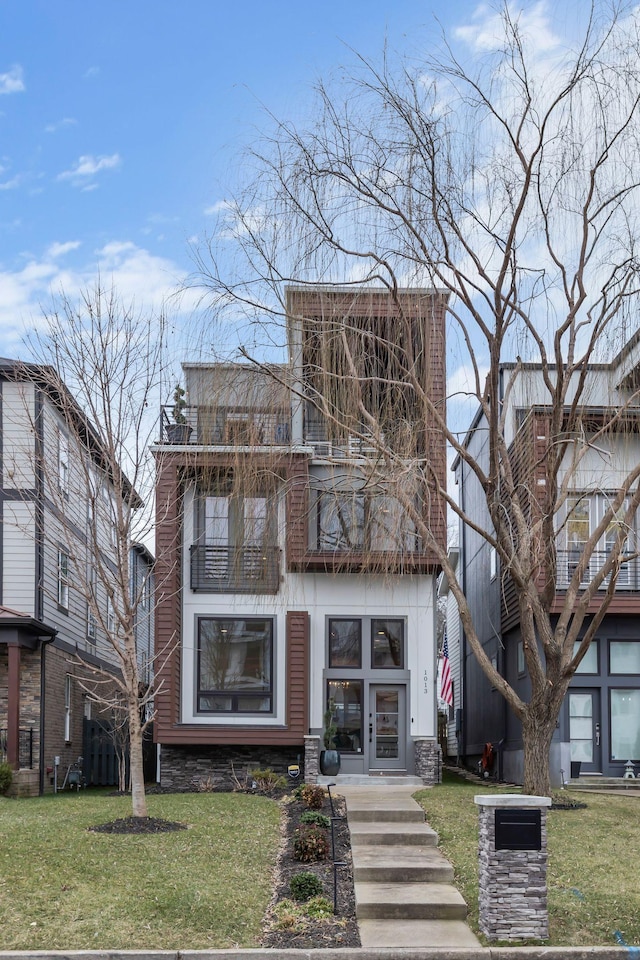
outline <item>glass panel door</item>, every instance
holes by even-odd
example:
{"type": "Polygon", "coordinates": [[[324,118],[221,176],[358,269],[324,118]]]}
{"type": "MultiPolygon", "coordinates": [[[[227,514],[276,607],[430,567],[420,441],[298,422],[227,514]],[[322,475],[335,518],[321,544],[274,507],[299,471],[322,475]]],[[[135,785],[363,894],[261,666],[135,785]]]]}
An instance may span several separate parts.
{"type": "Polygon", "coordinates": [[[569,733],[571,749],[571,760],[582,762],[581,772],[601,772],[601,760],[600,699],[598,690],[569,691],[569,733]]]}
{"type": "Polygon", "coordinates": [[[405,715],[406,689],[403,685],[371,685],[370,690],[369,765],[370,769],[393,769],[404,770],[406,766],[406,719],[405,715]]]}

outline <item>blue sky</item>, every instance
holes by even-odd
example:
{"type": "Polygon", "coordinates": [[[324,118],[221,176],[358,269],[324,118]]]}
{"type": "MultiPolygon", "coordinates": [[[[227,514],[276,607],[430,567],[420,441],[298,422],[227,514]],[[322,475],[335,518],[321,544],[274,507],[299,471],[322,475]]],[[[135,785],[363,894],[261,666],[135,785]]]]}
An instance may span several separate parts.
{"type": "MultiPolygon", "coordinates": [[[[330,0],[320,4],[267,0],[235,3],[219,0],[63,0],[0,0],[0,356],[22,356],[21,334],[62,287],[71,294],[101,277],[115,283],[122,297],[143,306],[155,303],[179,286],[192,267],[188,244],[205,234],[212,221],[207,213],[233,189],[241,149],[265,123],[264,106],[283,119],[303,115],[312,82],[354,58],[349,47],[369,56],[379,55],[386,39],[394,50],[417,50],[440,33],[435,17],[448,29],[481,22],[483,7],[466,0],[330,0]]],[[[544,9],[545,3],[524,1],[531,10],[544,9]]]]}

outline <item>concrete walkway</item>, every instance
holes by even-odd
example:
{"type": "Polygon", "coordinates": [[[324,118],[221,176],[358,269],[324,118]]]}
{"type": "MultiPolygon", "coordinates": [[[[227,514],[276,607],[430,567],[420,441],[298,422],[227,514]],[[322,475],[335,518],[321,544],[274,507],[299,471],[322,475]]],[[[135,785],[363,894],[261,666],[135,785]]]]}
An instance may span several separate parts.
{"type": "Polygon", "coordinates": [[[446,947],[457,948],[480,947],[479,941],[466,924],[467,907],[461,895],[453,885],[453,868],[437,848],[437,836],[425,821],[424,812],[411,795],[417,789],[414,784],[388,784],[346,785],[338,783],[333,791],[345,797],[351,840],[355,883],[356,913],[363,947],[446,947]]]}

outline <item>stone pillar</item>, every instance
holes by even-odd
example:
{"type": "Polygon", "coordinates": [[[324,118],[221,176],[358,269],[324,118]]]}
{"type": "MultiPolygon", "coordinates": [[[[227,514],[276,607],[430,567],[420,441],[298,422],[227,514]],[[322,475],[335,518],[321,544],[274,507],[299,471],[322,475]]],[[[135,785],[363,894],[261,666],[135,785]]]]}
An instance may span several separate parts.
{"type": "Polygon", "coordinates": [[[416,775],[422,779],[424,784],[430,786],[435,784],[441,782],[441,772],[442,768],[441,749],[439,744],[435,739],[419,738],[414,738],[415,762],[415,767],[416,775]]]}
{"type": "Polygon", "coordinates": [[[546,879],[547,853],[546,809],[552,804],[549,797],[506,795],[479,795],[474,798],[479,808],[479,924],[481,932],[490,940],[546,939],[548,935],[547,885],[546,879]]]}
{"type": "Polygon", "coordinates": [[[320,742],[320,737],[316,735],[305,735],[304,739],[305,745],[304,768],[304,782],[310,784],[314,784],[318,782],[319,768],[320,742]]]}
{"type": "Polygon", "coordinates": [[[8,680],[7,684],[8,694],[7,717],[7,760],[11,767],[17,770],[20,765],[19,734],[20,717],[21,671],[21,648],[16,644],[9,643],[7,647],[8,655],[8,680]]]}

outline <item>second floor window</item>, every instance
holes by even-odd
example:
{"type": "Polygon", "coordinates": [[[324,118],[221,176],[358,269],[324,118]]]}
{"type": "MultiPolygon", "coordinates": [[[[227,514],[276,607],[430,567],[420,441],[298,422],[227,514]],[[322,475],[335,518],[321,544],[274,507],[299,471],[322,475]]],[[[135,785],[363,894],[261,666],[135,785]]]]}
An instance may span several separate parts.
{"type": "Polygon", "coordinates": [[[58,431],[58,484],[60,493],[65,497],[68,497],[69,491],[69,443],[68,436],[61,431],[58,431]]]}
{"type": "MultiPolygon", "coordinates": [[[[558,568],[560,579],[569,582],[577,569],[590,536],[609,509],[613,495],[595,494],[588,496],[576,496],[568,498],[564,542],[559,542],[558,568]]],[[[634,551],[635,534],[633,529],[623,530],[625,513],[627,508],[626,501],[616,512],[587,560],[582,577],[582,584],[587,583],[606,561],[611,552],[616,546],[620,532],[624,533],[624,540],[622,552],[623,560],[618,573],[617,586],[624,588],[632,587],[636,579],[636,561],[624,562],[624,556],[634,551]]]]}
{"type": "Polygon", "coordinates": [[[200,504],[200,515],[198,540],[202,545],[225,547],[259,547],[276,542],[275,518],[275,507],[272,498],[264,494],[247,495],[229,494],[225,496],[222,492],[203,495],[200,504]]]}
{"type": "Polygon", "coordinates": [[[317,522],[316,549],[323,551],[333,551],[412,552],[417,549],[416,527],[396,499],[388,495],[367,493],[360,491],[325,491],[319,492],[317,500],[317,522]]]}
{"type": "Polygon", "coordinates": [[[69,607],[69,555],[63,550],[58,550],[58,606],[68,612],[69,607]]]}

